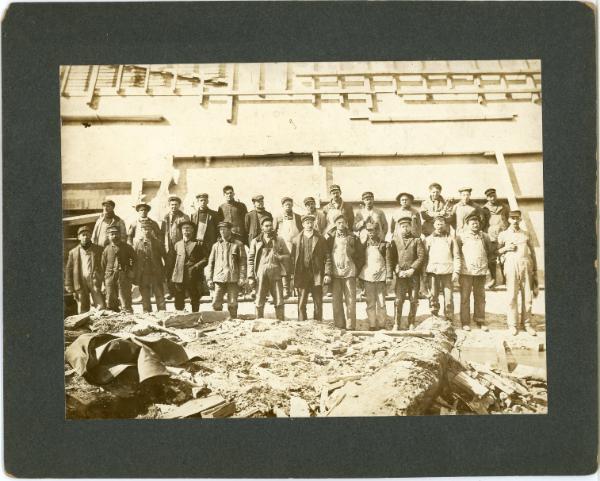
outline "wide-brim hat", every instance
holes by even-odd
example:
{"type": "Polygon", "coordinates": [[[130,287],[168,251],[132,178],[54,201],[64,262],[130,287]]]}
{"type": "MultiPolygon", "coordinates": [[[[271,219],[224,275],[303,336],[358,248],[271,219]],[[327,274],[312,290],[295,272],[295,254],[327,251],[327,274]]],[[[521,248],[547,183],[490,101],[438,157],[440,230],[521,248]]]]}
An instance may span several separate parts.
{"type": "Polygon", "coordinates": [[[137,204],[136,203],[135,210],[138,211],[143,207],[146,207],[149,212],[151,210],[151,206],[148,204],[144,202],[142,202],[137,204]]]}
{"type": "Polygon", "coordinates": [[[485,190],[484,194],[487,198],[487,196],[493,194],[491,193],[496,193],[496,189],[494,188],[487,188],[489,189],[485,190]]]}
{"type": "Polygon", "coordinates": [[[411,194],[407,192],[400,192],[396,197],[396,201],[398,201],[399,202],[402,196],[406,196],[410,198],[411,202],[414,201],[414,196],[411,194]]]}

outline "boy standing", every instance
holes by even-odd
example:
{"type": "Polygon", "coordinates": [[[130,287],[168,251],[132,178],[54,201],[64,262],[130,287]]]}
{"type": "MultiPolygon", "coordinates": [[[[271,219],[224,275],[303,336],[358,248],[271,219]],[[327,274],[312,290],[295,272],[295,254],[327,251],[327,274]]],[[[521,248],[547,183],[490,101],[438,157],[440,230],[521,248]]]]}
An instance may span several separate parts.
{"type": "Polygon", "coordinates": [[[136,255],[135,284],[138,285],[142,299],[143,312],[152,312],[151,300],[151,294],[154,293],[156,303],[158,311],[166,311],[166,306],[163,287],[165,278],[165,270],[163,262],[166,262],[166,253],[160,242],[152,236],[153,225],[149,222],[143,222],[140,224],[141,230],[141,238],[136,241],[134,245],[134,250],[136,255]]]}
{"type": "Polygon", "coordinates": [[[380,234],[380,227],[378,223],[368,222],[365,227],[367,234],[367,239],[360,245],[364,251],[365,264],[360,272],[359,277],[363,282],[364,290],[366,298],[366,309],[370,330],[384,329],[387,320],[387,316],[385,303],[386,283],[386,254],[387,246],[386,242],[382,241],[380,234]]]}
{"type": "Polygon", "coordinates": [[[133,248],[121,239],[121,229],[117,226],[112,226],[107,229],[107,234],[109,243],[105,248],[102,255],[102,270],[104,273],[104,280],[106,291],[106,301],[108,309],[119,312],[119,300],[121,305],[121,310],[128,313],[132,313],[132,281],[135,274],[134,270],[135,266],[135,253],[133,248]]]}

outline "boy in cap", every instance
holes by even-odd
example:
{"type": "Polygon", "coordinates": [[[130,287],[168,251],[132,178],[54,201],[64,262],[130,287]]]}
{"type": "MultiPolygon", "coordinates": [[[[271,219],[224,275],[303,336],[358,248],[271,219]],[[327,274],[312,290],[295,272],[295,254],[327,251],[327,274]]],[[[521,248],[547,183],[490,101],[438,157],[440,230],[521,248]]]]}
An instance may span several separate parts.
{"type": "Polygon", "coordinates": [[[203,277],[203,269],[206,265],[208,261],[208,256],[203,245],[199,241],[194,238],[194,224],[190,221],[185,221],[179,224],[182,232],[182,239],[175,244],[175,248],[176,258],[173,273],[171,279],[175,286],[175,308],[178,310],[183,310],[185,306],[186,292],[190,297],[192,312],[198,312],[200,301],[200,288],[203,277]]]}
{"type": "Polygon", "coordinates": [[[77,302],[79,313],[90,311],[90,296],[91,296],[93,304],[97,309],[105,309],[105,304],[101,289],[103,275],[102,268],[102,254],[103,250],[100,246],[96,245],[91,242],[91,232],[88,226],[83,226],[78,229],[78,237],[80,244],[69,251],[65,274],[65,288],[68,293],[71,293],[77,302]]]}
{"type": "Polygon", "coordinates": [[[386,275],[390,281],[396,273],[396,294],[394,324],[394,330],[414,328],[416,313],[418,304],[420,283],[420,275],[425,259],[425,253],[423,244],[419,237],[415,237],[412,232],[414,221],[414,217],[405,217],[397,220],[398,227],[394,231],[392,239],[386,253],[386,275]],[[402,322],[402,307],[407,296],[410,306],[407,322],[402,322]]]}
{"type": "Polygon", "coordinates": [[[361,244],[364,254],[365,263],[358,276],[363,282],[364,289],[366,300],[366,309],[370,330],[384,329],[387,320],[387,316],[385,303],[386,283],[386,257],[387,243],[383,241],[380,232],[380,227],[379,223],[369,222],[364,226],[368,236],[361,244]]]}
{"type": "Polygon", "coordinates": [[[304,199],[303,203],[305,207],[307,214],[315,217],[314,227],[321,235],[325,236],[327,228],[327,217],[325,213],[321,211],[317,210],[316,201],[314,197],[309,196],[304,199]]]}
{"type": "Polygon", "coordinates": [[[366,227],[367,223],[376,223],[379,227],[379,232],[378,234],[381,239],[384,239],[388,230],[388,224],[384,212],[380,209],[374,207],[374,194],[371,192],[364,192],[361,197],[362,198],[363,208],[358,211],[355,217],[355,221],[353,229],[363,243],[366,242],[368,235],[366,227]]]}
{"type": "Polygon", "coordinates": [[[122,239],[126,239],[126,226],[124,221],[114,213],[115,203],[112,199],[107,199],[102,202],[103,212],[97,220],[93,229],[91,239],[92,243],[104,247],[109,243],[107,232],[107,229],[112,226],[117,226],[120,231],[120,235],[122,239]]]}
{"type": "MultiPolygon", "coordinates": [[[[509,207],[505,204],[498,202],[497,197],[496,189],[490,188],[485,191],[485,195],[487,199],[486,204],[482,207],[487,217],[487,225],[485,230],[488,234],[495,248],[497,247],[498,235],[508,227],[508,217],[509,207]]],[[[491,282],[485,287],[491,288],[500,283],[497,278],[497,266],[498,258],[496,255],[490,263],[491,282]]],[[[501,265],[501,273],[502,271],[502,263],[501,265]]]]}
{"type": "Polygon", "coordinates": [[[411,233],[414,238],[420,238],[422,232],[421,217],[419,211],[411,205],[414,201],[414,197],[411,193],[403,192],[396,197],[396,201],[400,203],[400,208],[396,211],[391,220],[390,232],[393,236],[395,233],[396,227],[401,219],[410,219],[411,223],[411,233]]]}
{"type": "Polygon", "coordinates": [[[364,253],[360,246],[360,240],[349,229],[345,216],[340,213],[334,220],[335,229],[327,239],[328,247],[332,260],[332,269],[333,313],[335,326],[341,329],[355,330],[356,326],[356,278],[361,271],[364,263],[364,253]],[[346,307],[346,313],[344,313],[344,303],[346,307]]]}
{"type": "Polygon", "coordinates": [[[135,207],[135,209],[138,214],[138,218],[130,225],[127,237],[128,237],[128,243],[133,246],[135,241],[139,240],[141,237],[141,224],[148,222],[151,229],[151,235],[156,239],[161,239],[161,231],[158,223],[148,217],[148,214],[151,209],[150,205],[144,202],[139,202],[135,207]]]}
{"type": "Polygon", "coordinates": [[[434,230],[434,220],[440,216],[444,217],[446,220],[450,218],[451,214],[451,206],[452,200],[445,201],[441,194],[442,190],[442,186],[438,183],[434,182],[428,187],[429,193],[428,198],[423,201],[420,208],[422,220],[422,235],[429,236],[434,230]]]}
{"type": "Polygon", "coordinates": [[[213,310],[222,311],[224,297],[227,296],[227,307],[231,317],[236,319],[238,308],[238,296],[240,289],[246,281],[247,258],[245,245],[240,241],[232,237],[231,223],[224,221],[218,224],[220,237],[212,247],[207,266],[207,282],[210,289],[214,289],[214,293],[212,305],[213,310]]]}
{"type": "Polygon", "coordinates": [[[292,263],[292,270],[294,277],[294,283],[299,292],[298,297],[298,317],[300,321],[305,321],[308,317],[306,308],[310,294],[313,300],[313,319],[318,322],[323,322],[322,306],[323,302],[323,286],[330,284],[332,267],[330,254],[327,247],[327,243],[315,228],[315,216],[309,214],[302,216],[303,231],[293,240],[291,253],[292,263]]]}
{"type": "Polygon", "coordinates": [[[466,227],[458,233],[457,240],[460,253],[460,273],[459,277],[460,293],[460,319],[462,327],[465,331],[471,330],[470,326],[471,320],[470,304],[471,292],[473,292],[474,304],[473,323],[479,326],[483,332],[488,330],[485,324],[485,281],[489,263],[495,254],[493,246],[488,235],[481,230],[481,222],[479,216],[473,212],[465,218],[466,227]]]}
{"type": "MultiPolygon", "coordinates": [[[[289,197],[284,197],[281,202],[283,211],[282,215],[277,216],[274,222],[274,229],[278,236],[284,240],[289,251],[291,252],[292,248],[293,239],[301,232],[303,228],[301,220],[301,216],[293,211],[293,199],[289,197]]],[[[292,288],[291,273],[283,278],[284,296],[286,299],[290,297],[292,288]]]]}
{"type": "Polygon", "coordinates": [[[282,279],[289,269],[290,253],[284,240],[275,233],[272,220],[264,216],[260,223],[262,231],[250,244],[247,273],[251,288],[256,286],[256,297],[255,301],[257,318],[263,318],[266,298],[270,291],[275,307],[277,320],[284,320],[284,308],[283,285],[282,279]]]}
{"type": "Polygon", "coordinates": [[[245,227],[247,234],[247,245],[250,245],[251,241],[261,232],[261,227],[260,222],[263,217],[273,218],[271,213],[266,210],[264,206],[264,195],[259,194],[252,197],[252,201],[254,206],[254,209],[245,215],[245,227]]]}
{"type": "Polygon", "coordinates": [[[245,227],[245,217],[248,211],[246,206],[244,203],[235,200],[235,193],[233,187],[230,185],[226,185],[223,189],[225,200],[225,202],[219,206],[218,213],[218,221],[226,221],[232,223],[232,232],[238,239],[245,243],[247,242],[247,235],[245,227]]]}
{"type": "Polygon", "coordinates": [[[166,277],[170,295],[174,296],[175,291],[173,285],[170,281],[175,261],[175,254],[174,247],[177,242],[182,239],[180,227],[180,223],[186,221],[190,220],[188,216],[180,210],[181,202],[181,198],[175,195],[169,195],[168,202],[169,212],[165,215],[161,223],[162,244],[166,254],[165,269],[166,277]]]}
{"type": "Polygon", "coordinates": [[[191,220],[194,225],[196,233],[195,237],[202,245],[207,253],[211,251],[213,244],[217,241],[218,235],[218,222],[219,214],[208,207],[209,199],[209,195],[206,193],[200,193],[196,196],[197,210],[191,215],[191,220]]]}
{"type": "Polygon", "coordinates": [[[468,187],[463,187],[458,190],[460,195],[460,201],[453,206],[450,216],[450,219],[458,236],[462,231],[466,229],[466,223],[467,217],[473,214],[477,215],[480,220],[480,227],[483,228],[485,224],[486,215],[482,208],[474,202],[471,199],[472,188],[468,187]]]}
{"type": "Polygon", "coordinates": [[[323,208],[323,212],[326,214],[327,224],[326,230],[328,234],[336,229],[335,220],[339,214],[343,215],[347,225],[350,228],[354,226],[354,213],[352,207],[344,202],[341,196],[342,191],[339,185],[332,184],[329,189],[331,198],[330,202],[323,208]]]}
{"type": "Polygon", "coordinates": [[[104,274],[104,281],[106,292],[106,301],[108,309],[115,311],[119,311],[119,302],[120,300],[121,310],[128,313],[132,313],[132,281],[135,275],[135,265],[136,257],[133,247],[125,242],[121,236],[121,229],[116,226],[112,226],[107,229],[107,233],[109,241],[102,254],[102,270],[104,274]]]}
{"type": "Polygon", "coordinates": [[[453,321],[454,315],[453,290],[453,283],[458,281],[460,272],[460,252],[455,237],[450,235],[447,229],[445,215],[437,215],[433,223],[433,232],[425,239],[424,243],[426,258],[426,280],[428,289],[430,310],[433,315],[437,316],[440,308],[439,295],[443,293],[444,305],[444,315],[447,320],[453,321]]]}
{"type": "Polygon", "coordinates": [[[166,253],[161,243],[152,234],[153,226],[149,221],[145,221],[140,224],[141,230],[141,237],[134,242],[134,250],[136,255],[135,272],[135,277],[134,282],[139,288],[142,299],[143,312],[152,312],[151,295],[154,294],[155,299],[158,311],[166,311],[166,306],[163,287],[165,279],[165,274],[164,263],[166,260],[166,253]]]}
{"type": "Polygon", "coordinates": [[[528,334],[535,336],[536,332],[531,323],[531,315],[533,297],[537,292],[538,287],[536,254],[529,233],[521,229],[520,225],[521,219],[521,213],[518,209],[509,213],[509,228],[498,235],[498,252],[505,256],[504,265],[508,304],[507,321],[510,333],[516,335],[521,322],[528,334]],[[519,296],[521,300],[521,318],[519,323],[518,302],[519,296]]]}

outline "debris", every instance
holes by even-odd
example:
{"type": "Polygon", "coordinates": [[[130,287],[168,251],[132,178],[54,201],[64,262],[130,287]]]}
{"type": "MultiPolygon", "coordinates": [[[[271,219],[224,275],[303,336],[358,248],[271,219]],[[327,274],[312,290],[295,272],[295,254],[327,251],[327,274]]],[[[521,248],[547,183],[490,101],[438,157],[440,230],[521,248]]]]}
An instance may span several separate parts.
{"type": "Polygon", "coordinates": [[[167,414],[162,418],[167,419],[172,419],[185,418],[200,415],[204,411],[212,410],[224,404],[225,404],[225,399],[218,395],[214,395],[205,398],[193,399],[185,403],[167,414]]]}
{"type": "Polygon", "coordinates": [[[202,418],[221,418],[228,417],[232,416],[235,412],[236,406],[234,402],[230,402],[220,405],[213,409],[205,411],[201,413],[202,418]]]}
{"type": "Polygon", "coordinates": [[[412,330],[414,331],[407,330],[409,331],[350,331],[350,334],[354,336],[375,336],[378,334],[384,334],[391,337],[415,337],[430,338],[434,336],[433,332],[426,330],[412,330]]]}
{"type": "Polygon", "coordinates": [[[201,317],[201,322],[205,324],[210,323],[220,323],[232,319],[228,311],[203,311],[200,313],[201,317]]]}
{"type": "Polygon", "coordinates": [[[273,407],[273,412],[277,418],[287,418],[289,417],[287,413],[281,408],[280,407],[276,407],[274,409],[273,407]]]}
{"type": "Polygon", "coordinates": [[[293,396],[290,399],[290,417],[310,417],[310,408],[307,402],[303,399],[299,397],[293,396]]]}
{"type": "Polygon", "coordinates": [[[64,319],[64,328],[70,330],[76,330],[80,328],[88,325],[91,321],[91,312],[88,312],[77,315],[70,316],[64,319]]]}
{"type": "Polygon", "coordinates": [[[546,373],[543,369],[531,367],[520,364],[509,374],[514,377],[521,379],[532,379],[540,381],[546,382],[547,378],[546,373]]]}
{"type": "Polygon", "coordinates": [[[482,396],[488,393],[489,390],[479,382],[471,377],[465,371],[461,371],[454,374],[450,373],[449,375],[450,379],[450,383],[455,386],[460,390],[465,391],[471,395],[482,396]]]}
{"type": "Polygon", "coordinates": [[[258,408],[249,408],[242,411],[232,417],[239,418],[250,418],[255,416],[256,415],[261,414],[261,410],[258,408]]]}
{"type": "Polygon", "coordinates": [[[179,313],[172,314],[162,320],[162,326],[168,328],[191,328],[196,327],[199,323],[202,315],[198,312],[193,313],[189,313],[177,312],[179,313]]]}

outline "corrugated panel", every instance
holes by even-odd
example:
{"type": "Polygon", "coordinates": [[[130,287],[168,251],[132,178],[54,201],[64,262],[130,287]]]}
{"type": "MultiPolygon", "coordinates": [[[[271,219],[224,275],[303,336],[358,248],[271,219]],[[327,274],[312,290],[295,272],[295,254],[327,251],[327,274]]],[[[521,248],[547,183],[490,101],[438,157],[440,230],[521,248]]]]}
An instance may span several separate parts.
{"type": "Polygon", "coordinates": [[[122,84],[122,88],[140,87],[143,88],[145,83],[146,69],[141,67],[129,66],[124,66],[123,71],[122,84]]]}
{"type": "Polygon", "coordinates": [[[98,78],[97,77],[96,88],[109,88],[116,87],[117,81],[118,65],[104,65],[99,67],[98,78]]]}
{"type": "Polygon", "coordinates": [[[93,67],[91,66],[72,66],[69,73],[65,90],[69,93],[80,92],[88,91],[91,72],[93,67]]]}

